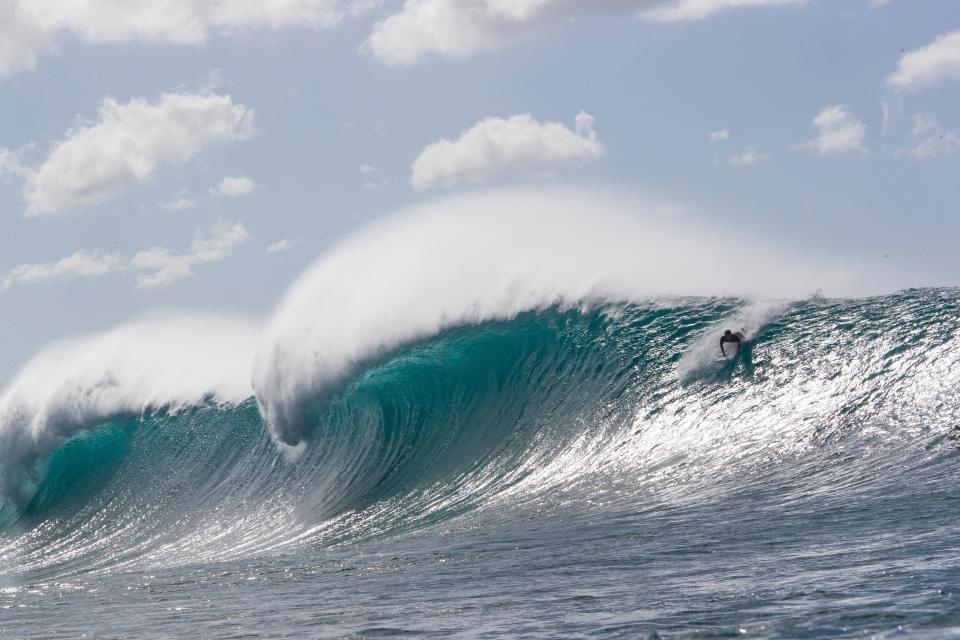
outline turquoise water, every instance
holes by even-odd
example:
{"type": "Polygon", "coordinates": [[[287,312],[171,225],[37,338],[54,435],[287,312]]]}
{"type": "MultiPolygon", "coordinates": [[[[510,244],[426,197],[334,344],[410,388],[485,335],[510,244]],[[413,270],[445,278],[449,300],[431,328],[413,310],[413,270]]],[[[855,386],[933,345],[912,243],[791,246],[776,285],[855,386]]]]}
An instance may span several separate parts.
{"type": "Polygon", "coordinates": [[[700,299],[525,313],[510,320],[455,327],[356,367],[346,381],[307,403],[308,438],[292,453],[274,444],[253,398],[236,406],[207,406],[99,419],[26,468],[8,463],[4,473],[26,474],[0,512],[0,637],[510,637],[955,637],[960,634],[960,449],[960,291],[927,289],[862,300],[815,299],[767,306],[729,299],[700,299]],[[735,362],[716,361],[722,328],[746,329],[749,341],[735,362]]]}

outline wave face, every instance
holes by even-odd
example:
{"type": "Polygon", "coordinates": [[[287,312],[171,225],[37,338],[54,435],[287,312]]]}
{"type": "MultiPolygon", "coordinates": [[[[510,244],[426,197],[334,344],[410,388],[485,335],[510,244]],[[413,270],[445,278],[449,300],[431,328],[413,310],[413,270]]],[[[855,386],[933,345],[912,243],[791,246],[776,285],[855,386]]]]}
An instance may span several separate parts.
{"type": "Polygon", "coordinates": [[[776,496],[754,498],[757,510],[778,509],[819,495],[823,504],[849,503],[863,492],[893,490],[908,477],[926,487],[954,480],[958,467],[953,444],[960,419],[960,291],[917,290],[856,301],[817,299],[769,306],[718,298],[544,309],[501,319],[454,326],[392,350],[352,370],[335,391],[318,393],[302,408],[306,429],[296,449],[277,448],[253,398],[225,403],[209,396],[186,406],[116,405],[114,411],[80,412],[90,419],[70,429],[55,447],[38,451],[28,464],[6,457],[4,472],[28,475],[1,510],[0,580],[134,571],[293,554],[423,536],[455,526],[495,530],[533,519],[565,518],[570,508],[614,520],[662,505],[712,504],[750,488],[778,488],[776,496]],[[737,360],[718,363],[715,342],[725,326],[744,330],[749,341],[737,360]]]}

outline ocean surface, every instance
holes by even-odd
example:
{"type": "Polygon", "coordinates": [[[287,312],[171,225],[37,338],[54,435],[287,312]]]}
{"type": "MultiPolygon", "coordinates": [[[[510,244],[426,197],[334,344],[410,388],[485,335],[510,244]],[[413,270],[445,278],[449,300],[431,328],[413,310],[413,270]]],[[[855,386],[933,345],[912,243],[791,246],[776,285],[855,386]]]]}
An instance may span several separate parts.
{"type": "Polygon", "coordinates": [[[240,367],[195,345],[179,356],[197,361],[156,385],[168,348],[146,358],[129,347],[147,342],[134,328],[59,347],[25,368],[0,400],[0,638],[333,638],[337,637],[532,638],[955,638],[960,629],[960,290],[925,289],[863,299],[812,298],[771,303],[716,297],[544,306],[499,317],[466,316],[365,352],[368,356],[309,374],[287,357],[283,340],[260,344],[253,391],[219,387],[196,372],[215,360],[240,367]],[[724,328],[743,329],[748,341],[735,361],[718,361],[718,339],[724,328]]]}

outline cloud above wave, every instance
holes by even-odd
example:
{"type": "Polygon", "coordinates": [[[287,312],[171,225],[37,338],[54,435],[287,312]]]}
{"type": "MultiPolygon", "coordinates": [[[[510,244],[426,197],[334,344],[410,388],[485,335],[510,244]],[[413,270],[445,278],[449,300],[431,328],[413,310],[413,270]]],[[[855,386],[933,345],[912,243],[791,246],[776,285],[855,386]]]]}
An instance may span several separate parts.
{"type": "Polygon", "coordinates": [[[906,53],[899,60],[897,69],[887,77],[887,83],[890,87],[903,91],[911,91],[936,87],[944,82],[960,80],[960,29],[937,36],[931,43],[906,53]]]}
{"type": "Polygon", "coordinates": [[[570,21],[593,16],[613,14],[659,22],[674,22],[704,19],[720,11],[739,8],[753,8],[803,4],[806,0],[599,0],[591,3],[574,0],[406,0],[400,10],[376,24],[364,46],[375,58],[387,65],[412,65],[429,56],[464,58],[479,52],[501,48],[550,30],[570,21]]]}
{"type": "Polygon", "coordinates": [[[51,281],[67,281],[79,278],[101,276],[123,269],[123,261],[119,253],[105,253],[98,250],[89,251],[82,249],[66,257],[52,262],[40,263],[28,263],[17,266],[3,276],[0,291],[4,291],[16,283],[25,284],[33,284],[51,281]]]}
{"type": "MultiPolygon", "coordinates": [[[[35,69],[43,58],[58,54],[62,42],[70,40],[92,45],[143,44],[196,47],[205,44],[214,36],[235,37],[254,31],[298,28],[319,31],[337,28],[346,18],[366,15],[384,4],[384,0],[263,0],[259,2],[210,0],[166,0],[160,3],[143,0],[6,0],[0,4],[0,79],[35,69]]],[[[400,8],[375,24],[363,47],[386,65],[410,65],[428,56],[465,57],[480,51],[499,48],[549,30],[576,19],[608,14],[659,22],[701,20],[724,10],[804,4],[807,0],[598,0],[590,3],[577,0],[405,0],[400,8]]]]}
{"type": "Polygon", "coordinates": [[[238,197],[251,194],[256,190],[257,186],[256,182],[249,177],[241,176],[226,176],[209,190],[214,196],[238,197]]]}
{"type": "Polygon", "coordinates": [[[518,115],[507,118],[487,118],[466,130],[455,140],[443,139],[426,147],[412,165],[411,183],[414,188],[422,190],[440,185],[450,187],[463,183],[485,183],[500,177],[526,177],[549,176],[563,169],[582,165],[599,160],[605,154],[605,147],[598,141],[594,127],[595,119],[582,111],[576,118],[574,131],[558,122],[541,123],[528,114],[518,115]]]}
{"type": "Polygon", "coordinates": [[[15,284],[27,285],[51,282],[64,282],[82,278],[97,277],[119,272],[137,271],[137,285],[141,288],[166,287],[180,279],[193,275],[195,266],[220,261],[231,255],[235,249],[249,240],[251,234],[242,223],[229,223],[220,219],[206,230],[197,229],[189,249],[185,252],[177,253],[165,248],[155,247],[137,252],[132,258],[127,259],[118,252],[107,253],[97,250],[90,251],[83,249],[56,261],[21,264],[0,277],[0,292],[5,291],[15,284]]]}
{"type": "Polygon", "coordinates": [[[0,159],[7,173],[23,180],[22,196],[25,202],[25,217],[54,216],[104,203],[121,195],[133,186],[150,181],[162,167],[185,164],[210,146],[245,140],[253,134],[254,112],[244,105],[235,103],[229,95],[201,92],[197,93],[166,93],[153,102],[138,97],[123,104],[111,97],[104,98],[99,105],[97,118],[67,131],[62,139],[53,146],[45,160],[35,168],[30,167],[8,150],[0,149],[0,159]]]}
{"type": "Polygon", "coordinates": [[[249,240],[250,234],[247,228],[241,223],[229,223],[221,220],[213,224],[207,232],[197,228],[189,250],[183,253],[175,253],[165,248],[156,247],[138,252],[129,262],[130,267],[140,272],[137,277],[137,287],[147,288],[168,286],[176,281],[193,275],[194,266],[220,261],[232,254],[235,249],[249,240]]]}
{"type": "Polygon", "coordinates": [[[771,157],[760,150],[759,146],[753,145],[738,153],[731,154],[728,159],[729,164],[733,166],[744,167],[753,166],[768,161],[771,157]]]}
{"type": "Polygon", "coordinates": [[[845,105],[833,105],[824,108],[815,116],[812,123],[817,132],[815,137],[806,142],[796,145],[794,149],[811,151],[823,157],[854,153],[866,154],[868,151],[865,145],[866,133],[866,125],[852,114],[845,105]]]}
{"type": "Polygon", "coordinates": [[[183,46],[196,46],[207,42],[213,34],[233,35],[252,30],[271,30],[295,27],[320,30],[336,27],[346,15],[363,12],[377,4],[371,1],[319,0],[267,0],[255,1],[167,0],[163,2],[148,0],[7,0],[0,3],[0,78],[35,68],[42,57],[56,54],[60,40],[69,37],[88,44],[114,44],[141,43],[183,46]]]}
{"type": "Polygon", "coordinates": [[[898,151],[896,155],[901,156],[906,155],[918,160],[926,160],[950,156],[960,150],[960,130],[946,130],[934,117],[927,114],[916,114],[914,118],[914,125],[911,132],[914,144],[898,151]]]}

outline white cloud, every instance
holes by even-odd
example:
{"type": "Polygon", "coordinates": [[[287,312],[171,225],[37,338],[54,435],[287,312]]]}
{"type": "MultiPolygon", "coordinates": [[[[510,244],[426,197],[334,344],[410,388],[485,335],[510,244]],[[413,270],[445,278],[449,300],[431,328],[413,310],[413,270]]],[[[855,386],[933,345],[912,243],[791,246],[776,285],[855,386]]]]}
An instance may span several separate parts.
{"type": "Polygon", "coordinates": [[[23,193],[26,204],[25,216],[48,216],[105,202],[123,193],[133,185],[150,180],[161,166],[173,166],[185,163],[210,145],[246,139],[253,133],[253,112],[243,105],[235,104],[230,96],[205,93],[187,94],[165,94],[153,103],[138,98],[123,104],[108,96],[99,105],[97,120],[68,131],[63,140],[56,144],[38,169],[25,171],[23,193]]]}
{"type": "Polygon", "coordinates": [[[229,223],[219,219],[205,232],[201,229],[196,230],[189,251],[178,255],[165,248],[155,247],[138,252],[129,260],[118,252],[105,253],[98,250],[90,251],[82,249],[67,257],[54,262],[21,264],[3,275],[0,281],[0,291],[4,291],[14,284],[33,284],[51,281],[65,281],[77,278],[101,276],[114,272],[136,271],[138,287],[144,288],[166,286],[177,280],[192,275],[195,265],[219,261],[231,255],[235,248],[246,242],[250,237],[249,230],[241,223],[229,223]]]}
{"type": "Polygon", "coordinates": [[[942,128],[934,117],[927,114],[919,113],[914,116],[914,125],[910,134],[916,137],[922,137],[928,134],[940,132],[942,128]]]}
{"type": "Polygon", "coordinates": [[[197,203],[196,199],[188,195],[180,195],[170,200],[160,203],[160,208],[169,211],[177,211],[184,210],[196,207],[197,203]]]}
{"type": "Polygon", "coordinates": [[[866,127],[864,123],[853,116],[845,106],[841,105],[827,106],[819,112],[813,120],[813,124],[818,131],[817,136],[805,143],[797,145],[794,148],[812,151],[822,156],[838,155],[852,152],[867,153],[867,149],[864,144],[866,135],[866,127]]]}
{"type": "Polygon", "coordinates": [[[729,129],[721,129],[710,133],[709,137],[710,143],[729,140],[731,136],[729,129]]]}
{"type": "Polygon", "coordinates": [[[282,239],[268,245],[266,249],[266,254],[273,254],[277,253],[284,252],[292,248],[293,244],[289,239],[282,239]]]}
{"type": "Polygon", "coordinates": [[[226,176],[216,185],[210,189],[211,193],[218,196],[237,197],[250,194],[256,190],[256,182],[247,177],[237,176],[226,176]]]}
{"type": "Polygon", "coordinates": [[[770,156],[760,151],[759,147],[755,146],[751,146],[742,152],[737,154],[732,154],[729,158],[729,163],[734,166],[752,166],[768,160],[770,156]]]}
{"type": "Polygon", "coordinates": [[[196,0],[47,0],[3,0],[0,4],[0,77],[35,68],[41,56],[57,52],[57,39],[64,35],[88,44],[146,43],[184,46],[203,44],[214,34],[235,35],[249,30],[300,27],[318,30],[337,26],[346,14],[360,14],[380,3],[374,0],[196,0]]]}
{"type": "Polygon", "coordinates": [[[362,165],[360,168],[361,175],[366,176],[362,182],[363,189],[368,190],[374,190],[388,187],[393,184],[394,180],[386,177],[381,177],[379,178],[374,175],[378,171],[376,167],[371,165],[362,165]]]}
{"type": "Polygon", "coordinates": [[[0,179],[8,179],[12,177],[22,179],[26,179],[30,174],[30,169],[22,161],[19,154],[4,147],[0,147],[0,179]]]}
{"type": "Polygon", "coordinates": [[[241,223],[230,223],[220,220],[210,227],[207,233],[199,229],[195,232],[194,238],[189,251],[182,254],[175,254],[164,248],[156,247],[138,252],[130,261],[130,265],[133,269],[145,272],[137,275],[138,287],[144,288],[168,286],[177,280],[192,275],[194,267],[199,264],[215,262],[228,257],[236,247],[246,242],[250,237],[249,230],[241,223]]]}
{"type": "Polygon", "coordinates": [[[803,4],[807,0],[673,0],[668,2],[648,2],[644,4],[662,5],[642,10],[640,15],[645,18],[663,22],[684,21],[704,19],[719,11],[730,9],[765,7],[803,4]]]}
{"type": "Polygon", "coordinates": [[[465,57],[481,51],[502,47],[583,16],[616,13],[662,22],[701,19],[723,9],[802,4],[806,0],[608,0],[598,1],[566,0],[406,0],[400,10],[376,24],[364,46],[380,61],[389,65],[411,65],[430,55],[449,57],[465,57]]]}
{"type": "Polygon", "coordinates": [[[899,61],[897,70],[887,76],[887,84],[892,88],[907,91],[934,87],[946,81],[960,79],[960,29],[937,36],[934,41],[927,45],[904,54],[899,61]]]}
{"type": "Polygon", "coordinates": [[[522,177],[551,175],[560,169],[596,161],[605,154],[604,146],[597,140],[594,128],[594,118],[582,111],[576,118],[575,132],[557,122],[541,123],[528,114],[502,118],[487,118],[465,131],[454,141],[443,139],[425,148],[412,166],[411,185],[420,190],[439,185],[451,186],[464,182],[480,183],[502,176],[515,176],[522,177]]]}
{"type": "Polygon", "coordinates": [[[105,253],[94,251],[79,250],[73,254],[57,261],[42,263],[27,263],[16,267],[3,276],[2,290],[6,290],[15,283],[28,284],[33,284],[51,281],[65,281],[83,277],[100,276],[123,268],[122,259],[118,253],[105,253]]]}
{"type": "Polygon", "coordinates": [[[0,79],[18,72],[34,69],[41,56],[56,50],[54,35],[23,13],[24,6],[30,6],[25,3],[7,0],[0,3],[0,79]]]}
{"type": "Polygon", "coordinates": [[[960,130],[945,131],[935,118],[926,114],[917,114],[914,119],[914,125],[911,134],[918,141],[915,145],[897,152],[897,156],[907,155],[918,160],[924,160],[948,156],[960,150],[960,130]]]}

